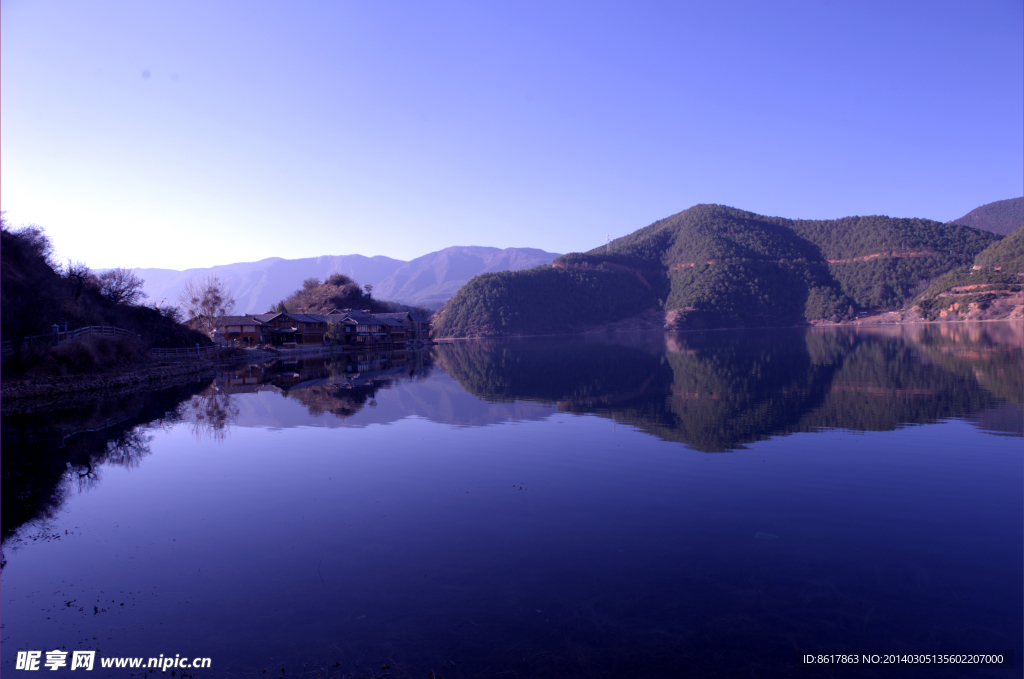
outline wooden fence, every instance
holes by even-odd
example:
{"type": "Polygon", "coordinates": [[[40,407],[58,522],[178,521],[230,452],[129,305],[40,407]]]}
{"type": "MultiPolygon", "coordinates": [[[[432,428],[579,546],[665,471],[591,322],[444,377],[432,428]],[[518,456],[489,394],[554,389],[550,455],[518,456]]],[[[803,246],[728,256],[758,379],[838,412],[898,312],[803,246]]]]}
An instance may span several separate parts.
{"type": "MultiPolygon", "coordinates": [[[[141,339],[139,335],[128,330],[111,326],[86,326],[75,330],[65,331],[57,331],[51,334],[27,337],[22,339],[21,348],[58,346],[68,341],[91,335],[110,336],[120,336],[141,339]]],[[[223,350],[223,347],[213,346],[198,346],[192,347],[168,348],[151,348],[150,353],[153,358],[200,356],[212,354],[223,350]]],[[[0,347],[0,357],[5,360],[14,355],[17,351],[15,340],[4,341],[0,347]]]]}
{"type": "Polygon", "coordinates": [[[155,358],[182,357],[208,355],[214,354],[223,351],[226,347],[216,346],[197,346],[195,347],[167,348],[152,348],[149,353],[155,358]]]}
{"type": "MultiPolygon", "coordinates": [[[[86,326],[70,331],[62,331],[58,330],[49,334],[25,337],[21,342],[21,348],[54,346],[58,346],[68,341],[91,335],[112,336],[120,336],[141,339],[139,335],[128,330],[111,326],[86,326]]],[[[11,340],[0,343],[0,357],[5,360],[17,352],[16,342],[11,340]]]]}

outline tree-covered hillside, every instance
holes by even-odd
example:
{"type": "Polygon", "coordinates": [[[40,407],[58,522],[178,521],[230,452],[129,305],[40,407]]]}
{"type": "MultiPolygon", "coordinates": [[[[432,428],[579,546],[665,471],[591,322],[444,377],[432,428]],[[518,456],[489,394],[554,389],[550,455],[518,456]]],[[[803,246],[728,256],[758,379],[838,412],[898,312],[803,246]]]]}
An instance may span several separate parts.
{"type": "Polygon", "coordinates": [[[973,263],[953,268],[935,279],[915,300],[918,309],[926,319],[946,318],[951,315],[960,316],[968,314],[982,318],[992,315],[1002,316],[1012,306],[1017,306],[1024,281],[1024,225],[1009,235],[999,239],[976,256],[973,263]]]}
{"type": "Polygon", "coordinates": [[[962,217],[953,221],[957,223],[1002,235],[1008,235],[1021,226],[1024,221],[1024,197],[998,201],[978,207],[962,217]]]}
{"type": "Polygon", "coordinates": [[[524,271],[491,273],[477,276],[468,283],[434,316],[433,333],[435,337],[493,336],[537,333],[542,334],[572,332],[588,326],[625,317],[642,309],[649,308],[657,302],[650,290],[635,277],[605,270],[563,270],[543,266],[524,271]]]}
{"type": "Polygon", "coordinates": [[[322,281],[317,278],[309,278],[303,281],[302,287],[295,291],[290,296],[269,308],[269,312],[281,312],[326,314],[335,309],[353,309],[377,312],[395,312],[410,311],[428,319],[432,312],[428,309],[377,299],[372,294],[374,285],[361,285],[345,274],[335,273],[322,281]]]}
{"type": "Polygon", "coordinates": [[[151,347],[193,347],[197,344],[210,344],[210,339],[178,322],[180,311],[172,306],[150,306],[142,303],[142,281],[123,268],[97,274],[79,261],[62,265],[54,261],[52,243],[43,230],[37,227],[10,228],[0,217],[0,337],[20,348],[4,364],[4,376],[13,376],[29,371],[39,375],[97,371],[112,367],[147,361],[144,349],[151,347]],[[72,330],[88,326],[113,326],[129,331],[139,339],[123,336],[90,336],[62,344],[54,350],[47,342],[31,343],[28,338],[53,334],[53,325],[72,330]]]}
{"type": "Polygon", "coordinates": [[[448,336],[501,335],[563,331],[618,320],[658,306],[671,313],[678,327],[744,327],[789,324],[818,320],[840,320],[860,309],[902,308],[941,274],[967,263],[999,237],[970,227],[918,219],[897,219],[880,216],[811,221],[767,217],[720,205],[698,205],[585,253],[573,253],[559,257],[543,275],[543,284],[537,285],[539,273],[497,279],[473,279],[447,306],[434,326],[448,336]],[[600,285],[580,283],[579,276],[602,276],[600,285]],[[633,300],[641,289],[648,293],[633,300]]]}

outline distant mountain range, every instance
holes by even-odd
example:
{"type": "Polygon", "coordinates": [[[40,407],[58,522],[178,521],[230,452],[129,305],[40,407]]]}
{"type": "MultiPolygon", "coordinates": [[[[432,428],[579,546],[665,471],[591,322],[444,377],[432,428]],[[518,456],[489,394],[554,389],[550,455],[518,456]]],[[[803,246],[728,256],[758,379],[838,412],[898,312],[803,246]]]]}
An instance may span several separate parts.
{"type": "Polygon", "coordinates": [[[1007,235],[1024,222],[1024,197],[986,204],[945,225],[930,220],[863,217],[818,221],[771,218],[721,206],[699,205],[584,254],[561,255],[531,248],[450,247],[407,261],[380,256],[344,255],[287,260],[276,258],[181,271],[149,268],[136,269],[152,302],[174,302],[187,280],[217,273],[236,297],[236,312],[265,312],[300,288],[304,280],[343,272],[361,285],[372,284],[374,298],[437,309],[454,298],[438,329],[451,336],[562,332],[623,318],[647,307],[679,311],[673,316],[684,325],[753,325],[845,317],[851,309],[898,308],[909,302],[940,275],[966,264],[995,240],[990,234],[1007,235]],[[527,271],[551,263],[555,268],[527,271]]]}
{"type": "Polygon", "coordinates": [[[151,301],[176,303],[179,292],[190,279],[215,274],[224,281],[236,299],[236,311],[242,313],[262,313],[300,288],[304,280],[312,277],[322,280],[334,273],[346,274],[362,285],[374,285],[373,297],[437,309],[464,284],[477,274],[507,270],[514,271],[551,263],[559,254],[531,248],[498,248],[456,245],[409,261],[380,256],[346,255],[296,259],[269,258],[254,262],[237,263],[181,271],[155,268],[137,268],[132,270],[145,281],[144,289],[151,301]]]}
{"type": "Polygon", "coordinates": [[[988,231],[1002,235],[1008,235],[1021,226],[1024,221],[1024,197],[1016,198],[998,201],[984,205],[973,210],[959,219],[952,220],[956,223],[988,231]]]}
{"type": "Polygon", "coordinates": [[[432,308],[439,308],[473,277],[480,274],[504,271],[517,271],[551,263],[559,254],[531,248],[508,248],[501,250],[496,248],[469,246],[447,248],[434,252],[400,265],[391,275],[374,285],[373,295],[377,298],[432,308]]]}

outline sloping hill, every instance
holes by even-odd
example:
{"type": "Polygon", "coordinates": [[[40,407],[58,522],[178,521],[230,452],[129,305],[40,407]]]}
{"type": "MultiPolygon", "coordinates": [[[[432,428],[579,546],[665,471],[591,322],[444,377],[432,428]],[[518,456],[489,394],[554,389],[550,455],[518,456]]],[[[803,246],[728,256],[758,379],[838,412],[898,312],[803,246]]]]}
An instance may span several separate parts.
{"type": "Polygon", "coordinates": [[[474,334],[528,334],[542,331],[527,318],[558,317],[576,329],[625,317],[659,305],[679,328],[786,325],[820,319],[838,321],[859,309],[900,308],[926,287],[933,278],[968,262],[999,237],[970,227],[918,219],[896,219],[880,216],[811,221],[768,217],[719,205],[697,205],[589,252],[568,254],[554,260],[552,272],[543,274],[548,293],[536,290],[539,274],[536,270],[509,276],[496,285],[494,280],[482,277],[472,280],[439,313],[434,326],[436,336],[468,336],[474,334]],[[647,305],[605,304],[599,317],[566,316],[563,310],[600,307],[602,295],[610,299],[633,299],[632,293],[620,295],[615,288],[631,289],[637,283],[649,292],[647,305]],[[602,272],[601,285],[562,285],[558,276],[581,272],[602,272]],[[555,298],[568,293],[572,298],[555,298]]]}
{"type": "Polygon", "coordinates": [[[640,309],[650,308],[656,301],[650,290],[635,278],[606,270],[580,270],[560,271],[547,265],[524,271],[491,273],[474,277],[434,316],[433,333],[435,337],[497,336],[521,334],[556,334],[573,332],[581,328],[626,317],[640,309]]]}
{"type": "Polygon", "coordinates": [[[377,298],[393,300],[407,304],[438,308],[454,295],[471,278],[482,273],[523,270],[550,263],[560,255],[533,248],[509,248],[503,249],[472,246],[456,246],[433,252],[400,265],[395,272],[375,285],[374,294],[377,298]]]}
{"type": "Polygon", "coordinates": [[[104,295],[99,280],[88,272],[73,275],[51,262],[52,245],[42,230],[32,227],[12,230],[0,219],[0,331],[3,340],[20,342],[24,337],[50,334],[54,324],[75,329],[90,325],[113,326],[129,330],[140,337],[144,345],[166,347],[208,344],[210,340],[151,307],[117,302],[104,295]]]}
{"type": "Polygon", "coordinates": [[[994,317],[1020,317],[1024,279],[1024,225],[1009,235],[995,242],[976,256],[972,264],[954,268],[936,279],[916,300],[916,311],[928,320],[961,318],[982,320],[994,317]]]}
{"type": "Polygon", "coordinates": [[[1020,227],[1024,222],[1024,197],[1016,198],[998,201],[978,207],[962,217],[953,221],[957,223],[1002,235],[1007,235],[1020,227]]]}

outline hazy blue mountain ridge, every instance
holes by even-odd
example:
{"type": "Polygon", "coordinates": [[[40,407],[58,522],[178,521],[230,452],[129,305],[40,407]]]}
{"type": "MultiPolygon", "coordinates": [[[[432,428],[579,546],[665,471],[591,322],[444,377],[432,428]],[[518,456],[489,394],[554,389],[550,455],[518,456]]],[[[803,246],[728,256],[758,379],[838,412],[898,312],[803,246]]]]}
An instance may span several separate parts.
{"type": "Polygon", "coordinates": [[[179,293],[188,280],[216,274],[226,283],[236,300],[236,313],[263,313],[301,287],[304,280],[312,277],[322,280],[335,273],[345,274],[362,285],[374,285],[374,298],[424,306],[439,307],[465,283],[479,273],[509,269],[516,270],[550,262],[559,255],[530,248],[495,248],[470,246],[447,248],[407,262],[382,256],[345,255],[295,259],[273,257],[253,262],[236,263],[181,271],[155,268],[137,268],[132,270],[145,280],[145,290],[152,302],[176,302],[179,293]]]}
{"type": "Polygon", "coordinates": [[[375,286],[374,294],[377,298],[398,301],[407,304],[438,308],[454,295],[464,284],[477,275],[490,272],[523,270],[550,263],[560,255],[533,248],[507,248],[503,250],[495,248],[474,246],[453,246],[415,259],[401,265],[395,272],[375,286]]]}

